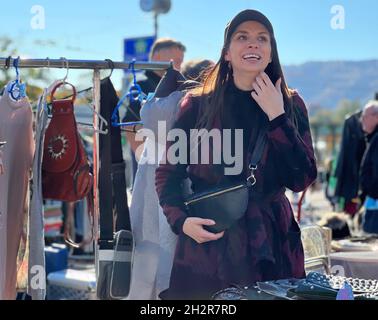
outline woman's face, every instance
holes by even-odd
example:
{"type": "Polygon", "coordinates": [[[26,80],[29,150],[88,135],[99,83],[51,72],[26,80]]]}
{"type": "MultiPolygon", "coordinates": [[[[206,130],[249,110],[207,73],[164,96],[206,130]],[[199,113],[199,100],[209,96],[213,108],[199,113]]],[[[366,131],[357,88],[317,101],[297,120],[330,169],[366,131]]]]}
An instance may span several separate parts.
{"type": "Polygon", "coordinates": [[[258,22],[254,21],[247,21],[240,24],[232,35],[229,48],[226,53],[225,60],[230,62],[233,69],[234,77],[240,74],[251,74],[251,76],[255,76],[266,69],[266,68],[271,61],[272,52],[270,35],[265,26],[258,22]]]}

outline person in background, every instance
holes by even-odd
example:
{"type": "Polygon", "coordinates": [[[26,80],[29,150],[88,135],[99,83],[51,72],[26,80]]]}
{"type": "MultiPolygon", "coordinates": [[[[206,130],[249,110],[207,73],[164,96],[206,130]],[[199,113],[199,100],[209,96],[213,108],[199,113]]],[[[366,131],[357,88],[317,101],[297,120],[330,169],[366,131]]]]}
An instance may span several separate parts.
{"type": "Polygon", "coordinates": [[[188,80],[192,80],[201,82],[201,81],[205,76],[207,71],[216,64],[212,61],[207,59],[194,59],[186,62],[184,64],[182,68],[182,73],[184,77],[188,80]]]}
{"type": "MultiPolygon", "coordinates": [[[[201,84],[191,80],[185,81],[184,77],[177,70],[169,69],[158,84],[154,97],[143,105],[140,112],[144,129],[153,130],[156,140],[151,137],[147,137],[143,146],[143,150],[136,175],[130,209],[130,218],[135,241],[134,259],[130,292],[128,298],[130,300],[155,300],[159,298],[159,294],[168,288],[177,237],[172,231],[160,207],[154,184],[156,168],[164,152],[165,142],[159,139],[158,122],[164,122],[168,131],[175,120],[180,101],[188,89],[201,84]],[[150,148],[161,151],[151,154],[149,152],[150,148]]],[[[200,74],[209,64],[192,63],[184,68],[193,78],[201,80],[200,74]]],[[[189,185],[185,187],[189,189],[189,185]]]]}
{"type": "Polygon", "coordinates": [[[378,234],[378,100],[374,100],[367,103],[362,113],[361,120],[363,131],[365,132],[367,141],[367,148],[363,157],[360,172],[360,182],[362,193],[366,195],[365,206],[366,211],[363,216],[362,227],[364,232],[378,234]]]}
{"type": "MultiPolygon", "coordinates": [[[[156,40],[151,49],[150,56],[150,61],[161,61],[168,62],[172,60],[174,69],[180,71],[183,61],[186,48],[181,42],[168,38],[163,38],[156,40]]],[[[137,82],[141,88],[142,92],[148,95],[150,92],[154,92],[165,71],[154,71],[146,70],[145,75],[146,79],[137,82]]],[[[126,138],[130,146],[132,155],[131,155],[133,166],[133,180],[135,179],[135,175],[137,168],[137,162],[141,156],[135,153],[137,149],[143,142],[135,140],[135,132],[126,132],[126,138]]],[[[129,122],[140,121],[140,113],[141,105],[139,101],[133,101],[128,107],[125,117],[123,118],[123,122],[129,122]]]]}

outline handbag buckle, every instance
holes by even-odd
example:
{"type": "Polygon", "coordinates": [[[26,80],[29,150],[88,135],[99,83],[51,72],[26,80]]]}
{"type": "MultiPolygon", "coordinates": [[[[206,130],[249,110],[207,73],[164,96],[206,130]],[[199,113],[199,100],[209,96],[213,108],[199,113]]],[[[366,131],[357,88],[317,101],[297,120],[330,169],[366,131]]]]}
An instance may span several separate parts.
{"type": "Polygon", "coordinates": [[[253,164],[249,165],[249,169],[251,170],[251,174],[250,175],[247,179],[247,181],[251,186],[255,185],[257,181],[255,176],[254,174],[257,169],[257,165],[251,165],[253,164]]]}

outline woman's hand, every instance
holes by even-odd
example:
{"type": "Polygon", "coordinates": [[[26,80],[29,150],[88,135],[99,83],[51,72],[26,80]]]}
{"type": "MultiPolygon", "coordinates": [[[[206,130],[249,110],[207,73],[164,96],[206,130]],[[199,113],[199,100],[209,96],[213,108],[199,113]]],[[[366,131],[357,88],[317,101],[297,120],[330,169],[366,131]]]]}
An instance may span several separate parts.
{"type": "Polygon", "coordinates": [[[257,76],[253,85],[252,97],[259,105],[266,114],[270,121],[282,114],[285,113],[284,108],[283,96],[281,89],[281,78],[278,79],[274,86],[268,75],[264,71],[257,76]]]}
{"type": "Polygon", "coordinates": [[[216,224],[213,220],[194,217],[190,217],[185,220],[183,227],[183,232],[194,240],[199,244],[220,239],[224,235],[224,231],[216,234],[206,231],[203,227],[203,225],[210,226],[216,224]]]}

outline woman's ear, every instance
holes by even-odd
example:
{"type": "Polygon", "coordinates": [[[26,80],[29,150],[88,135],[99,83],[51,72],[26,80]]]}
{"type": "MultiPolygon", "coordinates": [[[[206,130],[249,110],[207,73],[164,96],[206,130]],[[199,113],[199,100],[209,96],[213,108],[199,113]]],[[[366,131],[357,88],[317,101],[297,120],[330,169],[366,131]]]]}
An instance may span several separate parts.
{"type": "Polygon", "coordinates": [[[229,62],[230,60],[229,54],[230,56],[228,48],[225,52],[225,53],[224,57],[225,61],[229,62]]]}

